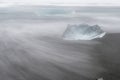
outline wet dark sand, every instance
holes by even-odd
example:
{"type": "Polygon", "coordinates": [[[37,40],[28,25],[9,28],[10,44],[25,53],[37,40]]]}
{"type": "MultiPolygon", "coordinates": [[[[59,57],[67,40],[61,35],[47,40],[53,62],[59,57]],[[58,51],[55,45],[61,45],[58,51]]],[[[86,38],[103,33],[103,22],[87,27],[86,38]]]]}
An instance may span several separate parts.
{"type": "Polygon", "coordinates": [[[102,66],[106,69],[106,72],[104,73],[102,73],[102,75],[105,79],[106,80],[120,80],[120,34],[118,33],[114,33],[112,34],[108,34],[103,38],[100,40],[98,40],[102,43],[98,45],[96,45],[95,49],[96,51],[99,55],[100,62],[102,66]]]}

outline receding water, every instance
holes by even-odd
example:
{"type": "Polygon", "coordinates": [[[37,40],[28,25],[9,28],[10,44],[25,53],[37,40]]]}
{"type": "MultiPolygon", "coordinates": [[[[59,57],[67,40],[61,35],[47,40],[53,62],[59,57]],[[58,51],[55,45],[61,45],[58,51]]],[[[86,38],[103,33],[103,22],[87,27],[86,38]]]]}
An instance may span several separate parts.
{"type": "Polygon", "coordinates": [[[59,7],[51,6],[53,7],[47,6],[15,6],[11,7],[8,7],[0,8],[0,80],[94,80],[99,78],[103,78],[105,80],[120,80],[120,58],[119,60],[120,54],[119,56],[120,51],[119,46],[120,48],[119,20],[120,22],[119,16],[119,12],[120,8],[118,7],[59,7]],[[62,39],[62,35],[66,28],[68,24],[79,24],[81,23],[86,23],[92,25],[92,24],[96,24],[100,25],[103,30],[108,33],[103,37],[104,38],[94,40],[86,41],[82,40],[74,41],[64,40],[62,39]]]}

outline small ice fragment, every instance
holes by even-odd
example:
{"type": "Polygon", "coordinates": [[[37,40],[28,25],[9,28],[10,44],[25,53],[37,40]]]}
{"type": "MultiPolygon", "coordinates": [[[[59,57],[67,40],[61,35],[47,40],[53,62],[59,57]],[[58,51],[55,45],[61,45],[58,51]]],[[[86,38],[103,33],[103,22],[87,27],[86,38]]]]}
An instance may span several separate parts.
{"type": "Polygon", "coordinates": [[[103,78],[99,78],[96,80],[105,80],[103,78]]]}

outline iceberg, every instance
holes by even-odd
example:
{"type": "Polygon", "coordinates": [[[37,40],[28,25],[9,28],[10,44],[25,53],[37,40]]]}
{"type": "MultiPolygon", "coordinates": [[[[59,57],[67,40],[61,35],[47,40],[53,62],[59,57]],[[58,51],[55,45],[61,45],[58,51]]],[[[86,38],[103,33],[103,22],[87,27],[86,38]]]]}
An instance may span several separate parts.
{"type": "Polygon", "coordinates": [[[68,40],[90,40],[98,38],[101,38],[107,33],[103,31],[100,27],[101,26],[96,25],[90,26],[92,25],[85,24],[82,24],[78,25],[68,25],[67,28],[63,34],[63,39],[68,40]]]}

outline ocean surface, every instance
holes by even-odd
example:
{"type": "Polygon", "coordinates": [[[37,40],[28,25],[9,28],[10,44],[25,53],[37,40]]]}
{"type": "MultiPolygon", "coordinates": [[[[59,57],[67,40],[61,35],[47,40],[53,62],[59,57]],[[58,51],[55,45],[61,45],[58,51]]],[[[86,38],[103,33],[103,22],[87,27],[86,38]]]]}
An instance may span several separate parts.
{"type": "Polygon", "coordinates": [[[10,7],[1,7],[0,10],[0,80],[95,80],[99,78],[103,78],[105,80],[120,80],[120,26],[119,28],[120,22],[120,7],[76,7],[70,6],[72,7],[58,6],[12,6],[10,7]],[[62,35],[66,28],[68,24],[80,24],[82,23],[86,23],[90,25],[98,24],[107,33],[104,37],[100,39],[90,40],[76,40],[78,41],[70,40],[66,40],[62,39],[62,35]]]}

